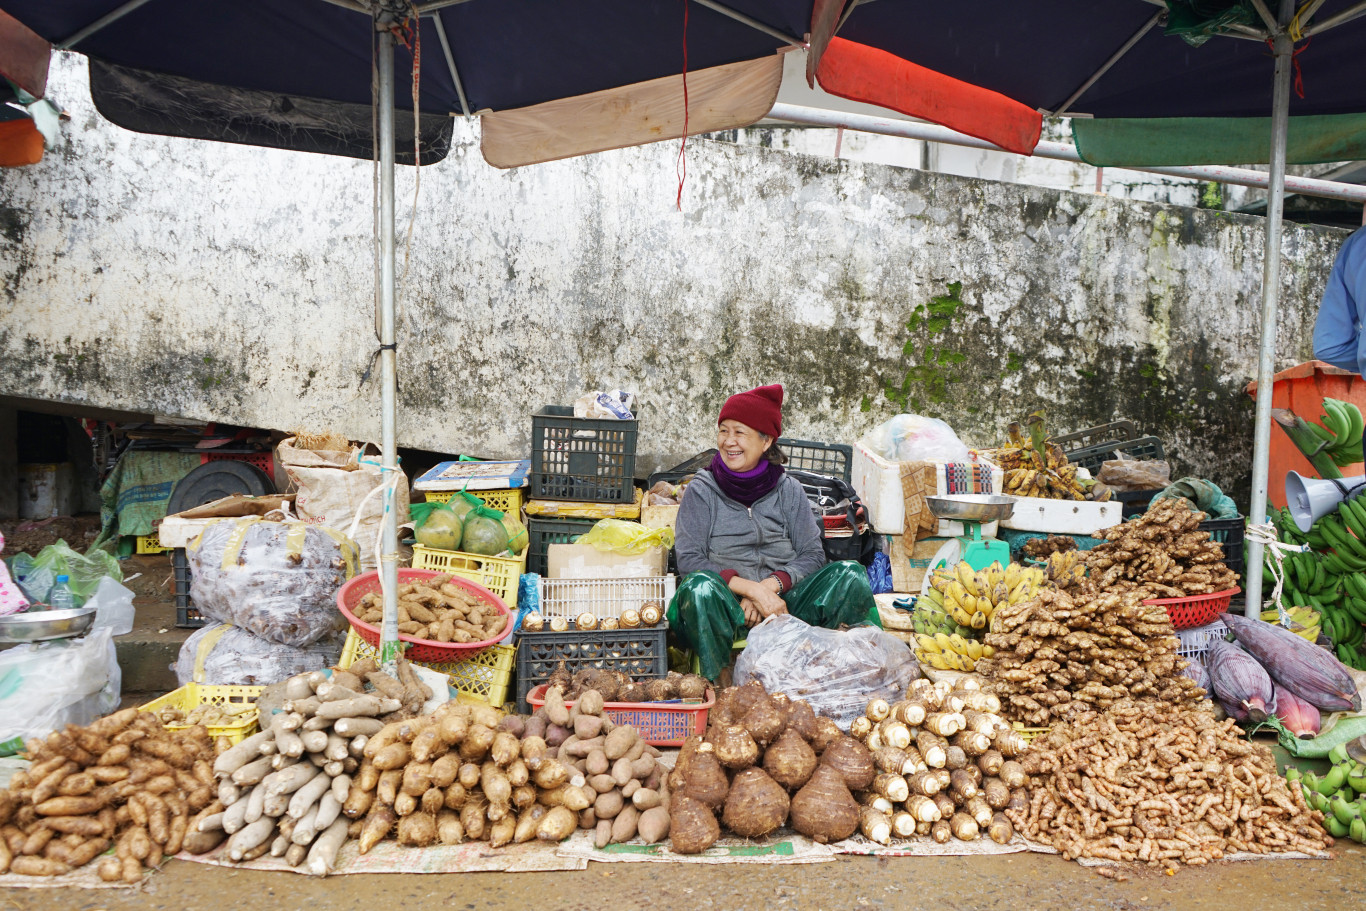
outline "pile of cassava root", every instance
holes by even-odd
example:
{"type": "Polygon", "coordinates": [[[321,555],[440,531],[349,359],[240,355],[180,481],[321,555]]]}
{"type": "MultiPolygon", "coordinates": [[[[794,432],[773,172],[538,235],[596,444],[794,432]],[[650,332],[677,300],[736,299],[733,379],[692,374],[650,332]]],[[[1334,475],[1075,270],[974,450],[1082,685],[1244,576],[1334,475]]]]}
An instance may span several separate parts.
{"type": "Polygon", "coordinates": [[[1137,593],[1099,592],[1088,579],[1065,590],[1043,590],[1033,599],[997,610],[984,642],[997,650],[992,658],[978,660],[974,670],[988,680],[985,688],[1000,698],[1004,717],[1037,727],[1109,707],[1128,698],[1152,700],[1174,705],[1193,706],[1206,692],[1181,672],[1186,662],[1177,654],[1180,644],[1164,607],[1142,604],[1137,593]]]}
{"type": "Polygon", "coordinates": [[[1188,501],[1177,497],[1156,502],[1143,516],[1097,533],[1107,541],[1086,553],[1086,563],[1091,581],[1102,591],[1135,594],[1140,600],[1184,597],[1227,590],[1234,587],[1237,575],[1224,564],[1223,546],[1197,527],[1207,518],[1205,513],[1192,509],[1188,501]]]}
{"type": "Polygon", "coordinates": [[[99,862],[98,874],[105,882],[139,883],[145,870],[185,848],[193,850],[203,839],[192,829],[192,814],[214,810],[213,742],[202,725],[167,732],[154,716],[129,707],[81,728],[69,725],[61,732],[27,742],[26,751],[32,765],[14,775],[7,790],[0,791],[0,873],[58,877],[90,862],[114,845],[117,851],[99,862]]]}
{"type": "Polygon", "coordinates": [[[1247,742],[1232,720],[1216,721],[1210,711],[1126,700],[1101,713],[1091,713],[1054,727],[1023,759],[1024,770],[1031,775],[1029,806],[1005,811],[1022,836],[1056,847],[1066,859],[1090,858],[1147,863],[1154,866],[1202,865],[1234,852],[1273,853],[1296,851],[1317,853],[1334,843],[1321,826],[1323,815],[1308,807],[1299,788],[1286,785],[1268,748],[1247,742]]]}

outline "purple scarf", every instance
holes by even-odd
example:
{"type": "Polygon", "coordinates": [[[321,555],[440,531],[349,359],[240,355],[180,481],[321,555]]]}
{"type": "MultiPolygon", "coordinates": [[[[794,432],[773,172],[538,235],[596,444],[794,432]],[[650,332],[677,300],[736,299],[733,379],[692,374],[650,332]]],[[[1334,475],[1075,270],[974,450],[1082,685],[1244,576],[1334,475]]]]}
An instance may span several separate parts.
{"type": "Polygon", "coordinates": [[[729,498],[738,502],[745,507],[749,507],[775,489],[785,474],[785,469],[777,463],[766,460],[748,472],[738,473],[727,468],[719,452],[710,463],[709,470],[722,493],[729,498]]]}

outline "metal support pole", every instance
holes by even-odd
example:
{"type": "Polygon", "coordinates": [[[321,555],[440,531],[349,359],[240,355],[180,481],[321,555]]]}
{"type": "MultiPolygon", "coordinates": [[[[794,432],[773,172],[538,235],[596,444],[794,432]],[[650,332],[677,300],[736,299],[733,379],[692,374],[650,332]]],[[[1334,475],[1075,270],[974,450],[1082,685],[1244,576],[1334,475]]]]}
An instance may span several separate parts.
{"type": "MultiPolygon", "coordinates": [[[[1265,524],[1269,466],[1269,451],[1277,327],[1276,323],[1281,269],[1281,242],[1290,93],[1291,89],[1293,43],[1284,28],[1293,12],[1293,0],[1282,0],[1280,11],[1281,31],[1272,39],[1275,62],[1270,169],[1261,316],[1261,341],[1256,394],[1254,451],[1249,522],[1253,525],[1265,524]]],[[[1250,617],[1259,617],[1262,607],[1262,581],[1263,545],[1249,538],[1245,577],[1246,593],[1245,614],[1250,617]]]]}
{"type": "Polygon", "coordinates": [[[388,666],[400,655],[397,614],[397,518],[394,502],[394,479],[398,470],[396,426],[395,235],[394,36],[385,28],[380,28],[378,36],[379,152],[380,162],[380,326],[381,436],[383,489],[381,494],[383,506],[381,549],[379,567],[383,596],[383,614],[381,634],[381,661],[388,666]]]}

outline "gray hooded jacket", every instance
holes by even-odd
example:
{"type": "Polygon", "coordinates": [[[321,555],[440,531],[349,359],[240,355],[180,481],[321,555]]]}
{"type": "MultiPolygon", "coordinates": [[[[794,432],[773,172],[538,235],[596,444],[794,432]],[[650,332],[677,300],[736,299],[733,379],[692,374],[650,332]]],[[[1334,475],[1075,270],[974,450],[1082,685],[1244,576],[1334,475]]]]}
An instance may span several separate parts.
{"type": "Polygon", "coordinates": [[[679,573],[734,570],[745,579],[761,581],[775,571],[786,571],[794,585],[826,563],[818,526],[807,496],[797,480],[785,475],[774,490],[748,508],[723,494],[709,470],[699,470],[684,492],[676,522],[676,556],[679,573]]]}

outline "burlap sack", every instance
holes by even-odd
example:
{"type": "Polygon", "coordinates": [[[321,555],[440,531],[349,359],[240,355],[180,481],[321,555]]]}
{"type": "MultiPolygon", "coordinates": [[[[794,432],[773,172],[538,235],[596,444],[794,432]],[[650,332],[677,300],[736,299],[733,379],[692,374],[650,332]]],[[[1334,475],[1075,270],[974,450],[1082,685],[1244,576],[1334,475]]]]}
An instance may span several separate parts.
{"type": "MultiPolygon", "coordinates": [[[[362,571],[376,569],[376,537],[379,533],[383,514],[383,494],[368,495],[383,481],[379,455],[368,454],[359,446],[347,451],[319,451],[295,448],[293,436],[281,441],[277,448],[277,458],[287,474],[292,489],[296,491],[295,510],[299,519],[311,524],[327,526],[347,535],[356,524],[354,538],[360,553],[362,571]],[[359,510],[359,521],[355,522],[359,510]]],[[[400,526],[409,520],[409,490],[406,477],[401,472],[393,500],[398,522],[400,526]]]]}

